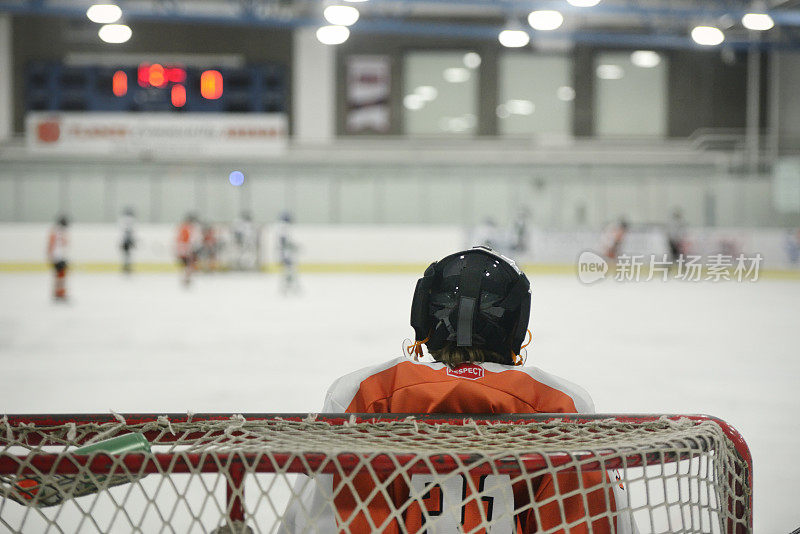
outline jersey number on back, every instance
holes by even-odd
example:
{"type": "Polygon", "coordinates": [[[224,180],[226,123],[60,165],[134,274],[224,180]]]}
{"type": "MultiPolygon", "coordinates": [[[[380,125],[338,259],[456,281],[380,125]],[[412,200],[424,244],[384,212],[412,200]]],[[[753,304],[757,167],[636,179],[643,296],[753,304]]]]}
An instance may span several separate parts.
{"type": "Polygon", "coordinates": [[[432,534],[453,534],[463,532],[482,532],[498,534],[510,534],[515,532],[513,493],[509,475],[485,475],[468,480],[462,475],[445,478],[417,474],[411,477],[411,497],[416,500],[406,515],[406,524],[409,532],[426,532],[432,534]],[[427,514],[420,509],[420,505],[426,510],[427,514]]]}

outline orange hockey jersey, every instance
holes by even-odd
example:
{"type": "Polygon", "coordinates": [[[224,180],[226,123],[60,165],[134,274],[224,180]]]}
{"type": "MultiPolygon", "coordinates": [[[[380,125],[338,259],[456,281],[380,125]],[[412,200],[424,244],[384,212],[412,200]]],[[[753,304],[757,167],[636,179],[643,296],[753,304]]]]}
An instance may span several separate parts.
{"type": "Polygon", "coordinates": [[[176,255],[180,258],[189,258],[196,250],[199,247],[201,240],[198,227],[192,223],[184,222],[179,227],[176,242],[176,255]]]}
{"type": "MultiPolygon", "coordinates": [[[[594,405],[589,395],[579,386],[533,367],[518,367],[489,363],[479,365],[468,364],[452,370],[442,363],[416,362],[402,357],[379,365],[359,370],[339,378],[327,391],[323,412],[333,413],[471,413],[490,414],[539,413],[594,413],[594,405]]],[[[612,516],[620,499],[628,501],[619,488],[608,483],[603,473],[584,474],[581,481],[576,474],[563,473],[556,482],[549,475],[535,479],[532,496],[526,483],[511,485],[510,478],[504,491],[499,476],[490,477],[495,485],[491,506],[480,511],[477,502],[486,503],[486,499],[467,499],[472,487],[484,492],[485,477],[477,477],[471,481],[450,480],[453,488],[437,486],[425,495],[423,502],[431,516],[441,514],[449,495],[460,501],[468,500],[471,504],[463,507],[459,517],[440,518],[436,532],[486,532],[479,529],[484,517],[493,521],[493,530],[504,532],[536,532],[579,521],[586,517],[601,517],[592,522],[591,528],[594,533],[636,532],[629,517],[624,521],[612,516]],[[548,502],[513,516],[510,512],[531,503],[531,498],[535,502],[548,502]],[[583,486],[583,494],[561,498],[556,495],[556,485],[560,496],[583,486]],[[489,518],[491,508],[497,516],[489,518]],[[497,517],[505,509],[506,517],[497,517]]],[[[348,523],[349,532],[371,532],[370,524],[387,525],[382,532],[399,532],[398,518],[388,521],[392,510],[403,509],[408,500],[409,489],[404,481],[392,483],[387,492],[390,502],[379,492],[369,500],[375,484],[369,472],[354,475],[352,489],[346,484],[331,501],[330,496],[334,487],[340,487],[338,477],[324,475],[312,480],[302,476],[295,490],[301,497],[306,512],[301,515],[299,505],[290,506],[284,519],[283,531],[340,532],[335,516],[348,523]],[[367,511],[358,507],[357,502],[368,502],[367,511]]],[[[403,514],[402,520],[408,532],[424,531],[424,520],[418,504],[414,502],[403,514]]],[[[568,532],[582,533],[591,531],[588,523],[576,523],[568,532]]],[[[413,475],[411,485],[424,487],[424,475],[413,475]]]]}

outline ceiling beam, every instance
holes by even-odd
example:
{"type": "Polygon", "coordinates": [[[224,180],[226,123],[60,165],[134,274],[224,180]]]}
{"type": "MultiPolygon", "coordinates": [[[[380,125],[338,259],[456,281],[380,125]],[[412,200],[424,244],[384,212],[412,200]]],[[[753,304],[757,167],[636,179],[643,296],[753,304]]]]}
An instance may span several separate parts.
{"type": "MultiPolygon", "coordinates": [[[[137,21],[150,21],[213,25],[230,25],[292,29],[297,27],[321,24],[320,18],[289,13],[267,14],[252,2],[247,0],[236,9],[231,9],[231,3],[226,3],[219,12],[189,8],[202,3],[169,0],[160,2],[160,9],[153,3],[153,9],[143,8],[141,3],[123,5],[126,21],[130,23],[137,21]]],[[[410,20],[395,16],[378,15],[382,6],[394,5],[413,6],[434,2],[497,6],[497,2],[481,0],[370,0],[375,16],[364,16],[352,29],[352,33],[422,36],[484,40],[496,40],[502,24],[449,23],[430,18],[426,21],[410,20]]],[[[529,29],[534,43],[571,43],[613,47],[684,48],[711,49],[697,45],[688,37],[688,23],[685,32],[644,28],[618,32],[593,29],[580,30],[574,28],[549,32],[539,32],[529,29]]],[[[24,15],[53,16],[84,18],[86,1],[83,5],[67,2],[52,3],[36,0],[11,2],[0,0],[0,12],[24,15]]],[[[651,20],[667,13],[688,18],[690,13],[721,13],[716,11],[672,7],[654,8],[645,1],[625,7],[602,3],[592,8],[578,10],[582,15],[605,5],[598,13],[636,13],[651,20]]],[[[774,40],[762,39],[756,45],[763,50],[778,49],[799,49],[800,45],[790,32],[768,32],[763,36],[774,35],[774,40]]],[[[723,46],[738,49],[746,49],[754,44],[743,30],[738,35],[730,33],[723,46]]],[[[800,27],[800,11],[774,11],[783,20],[790,20],[800,27]]],[[[532,1],[502,3],[516,10],[532,1]]],[[[549,2],[536,2],[537,7],[549,2]]]]}

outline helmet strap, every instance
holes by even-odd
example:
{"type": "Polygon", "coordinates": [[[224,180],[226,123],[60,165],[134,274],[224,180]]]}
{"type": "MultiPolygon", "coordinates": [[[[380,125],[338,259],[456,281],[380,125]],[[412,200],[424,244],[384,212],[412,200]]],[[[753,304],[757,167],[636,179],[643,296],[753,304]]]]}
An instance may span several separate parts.
{"type": "Polygon", "coordinates": [[[458,347],[468,347],[473,345],[473,326],[475,318],[475,314],[478,307],[483,276],[483,271],[477,267],[481,264],[473,254],[466,257],[466,264],[459,278],[459,299],[457,325],[456,329],[457,335],[456,339],[458,347]]]}
{"type": "Polygon", "coordinates": [[[418,340],[406,347],[406,351],[409,356],[413,357],[414,361],[418,361],[424,355],[422,345],[430,340],[430,335],[423,340],[418,340]]]}
{"type": "Polygon", "coordinates": [[[527,360],[527,352],[526,348],[532,341],[532,334],[530,330],[531,329],[527,329],[528,337],[528,342],[521,346],[520,354],[516,354],[511,350],[513,365],[518,366],[524,366],[527,360]],[[521,355],[524,349],[524,357],[521,355]]]}

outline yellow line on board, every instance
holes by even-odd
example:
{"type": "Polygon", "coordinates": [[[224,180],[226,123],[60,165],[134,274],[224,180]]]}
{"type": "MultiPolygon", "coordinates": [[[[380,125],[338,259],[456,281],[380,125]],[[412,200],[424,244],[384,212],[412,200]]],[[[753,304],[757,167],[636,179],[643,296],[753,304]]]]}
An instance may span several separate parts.
{"type": "MultiPolygon", "coordinates": [[[[398,274],[422,274],[429,264],[425,263],[304,263],[298,265],[298,271],[306,273],[398,274]]],[[[522,270],[530,276],[563,275],[576,275],[576,266],[572,264],[522,264],[522,270]]],[[[0,273],[46,272],[52,268],[49,264],[42,262],[8,262],[0,264],[0,273]]],[[[87,262],[71,264],[70,269],[77,272],[102,273],[121,272],[121,265],[117,263],[87,262]]],[[[171,263],[136,263],[133,267],[134,272],[143,273],[161,273],[178,272],[182,267],[171,263]]],[[[764,269],[759,271],[759,278],[789,280],[800,280],[800,270],[778,269],[764,269]]],[[[269,273],[280,273],[280,264],[271,263],[263,265],[260,272],[269,273]]],[[[647,279],[647,269],[642,268],[640,279],[647,279]]],[[[609,273],[606,278],[612,278],[613,274],[609,273]]]]}
{"type": "Polygon", "coordinates": [[[0,263],[0,272],[36,272],[49,270],[51,268],[49,264],[41,263],[0,263]]]}
{"type": "MultiPolygon", "coordinates": [[[[0,263],[0,272],[43,272],[48,271],[52,268],[50,264],[44,263],[8,262],[10,263],[0,263]]],[[[69,265],[69,269],[73,271],[84,272],[121,272],[121,264],[113,263],[89,263],[78,263],[69,265]]],[[[140,272],[173,272],[179,270],[176,266],[164,263],[139,263],[135,265],[135,271],[140,272]]]]}

